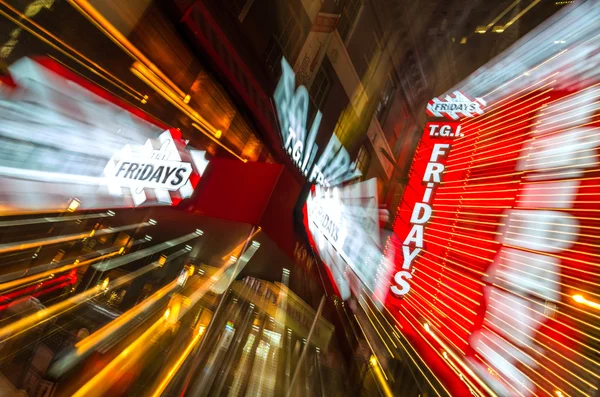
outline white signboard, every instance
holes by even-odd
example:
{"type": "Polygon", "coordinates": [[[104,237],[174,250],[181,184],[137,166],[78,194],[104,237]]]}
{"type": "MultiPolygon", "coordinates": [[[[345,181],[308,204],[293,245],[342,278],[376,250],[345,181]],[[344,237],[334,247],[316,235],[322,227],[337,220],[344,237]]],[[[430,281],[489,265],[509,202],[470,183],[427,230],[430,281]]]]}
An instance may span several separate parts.
{"type": "Polygon", "coordinates": [[[483,114],[483,108],[486,104],[486,101],[481,98],[477,98],[473,101],[459,91],[454,91],[454,93],[441,98],[435,98],[428,102],[426,111],[429,116],[434,117],[445,117],[451,120],[457,120],[466,117],[472,117],[483,114]]]}
{"type": "Polygon", "coordinates": [[[113,194],[122,195],[124,188],[130,190],[136,207],[147,200],[146,190],[152,190],[160,203],[172,204],[171,194],[178,194],[181,199],[190,198],[195,188],[190,179],[195,169],[200,176],[208,164],[204,151],[187,151],[182,148],[187,142],[173,137],[171,131],[167,130],[160,135],[157,141],[148,139],[144,145],[138,147],[127,145],[117,154],[110,159],[104,170],[109,190],[113,194]],[[188,162],[183,160],[182,156],[187,157],[188,162]]]}
{"type": "Polygon", "coordinates": [[[306,203],[308,227],[320,257],[329,268],[343,300],[349,298],[352,289],[365,288],[377,298],[375,302],[383,302],[387,293],[393,266],[381,253],[379,222],[380,212],[378,206],[376,178],[371,180],[342,187],[327,188],[316,186],[309,196],[306,203]],[[362,282],[362,286],[348,277],[349,269],[362,282]]]}
{"type": "Polygon", "coordinates": [[[309,131],[307,126],[308,108],[310,102],[307,88],[301,85],[296,88],[294,71],[283,57],[281,61],[282,75],[275,92],[274,97],[278,115],[282,144],[296,165],[309,180],[323,186],[334,186],[346,181],[358,177],[362,174],[356,168],[356,164],[350,161],[350,156],[334,134],[322,154],[317,161],[318,148],[315,142],[322,117],[322,113],[318,110],[309,131]]]}

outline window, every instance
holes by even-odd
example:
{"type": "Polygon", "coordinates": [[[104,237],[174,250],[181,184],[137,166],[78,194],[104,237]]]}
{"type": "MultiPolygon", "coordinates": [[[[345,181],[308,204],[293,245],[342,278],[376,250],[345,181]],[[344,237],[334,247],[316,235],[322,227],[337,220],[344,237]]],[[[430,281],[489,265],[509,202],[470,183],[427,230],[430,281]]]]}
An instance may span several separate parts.
{"type": "Polygon", "coordinates": [[[312,84],[309,93],[311,105],[308,115],[308,120],[312,120],[316,114],[317,110],[321,110],[327,96],[331,87],[331,83],[328,75],[326,71],[321,67],[318,71],[312,84]]]}
{"type": "Polygon", "coordinates": [[[394,96],[396,88],[396,84],[392,76],[389,76],[387,84],[382,92],[380,100],[377,106],[376,112],[376,116],[380,124],[383,124],[387,115],[389,108],[394,96]]]}
{"type": "Polygon", "coordinates": [[[275,75],[281,74],[280,67],[280,61],[283,54],[283,50],[276,37],[274,35],[270,40],[264,55],[267,67],[275,75]]]}
{"type": "Polygon", "coordinates": [[[356,160],[357,168],[357,169],[362,173],[363,177],[367,174],[368,167],[369,169],[370,161],[371,157],[369,152],[365,145],[363,145],[360,149],[356,160]]]}
{"type": "Polygon", "coordinates": [[[374,60],[374,58],[377,54],[381,52],[380,49],[380,42],[377,34],[373,31],[373,39],[369,46],[363,54],[364,65],[364,69],[360,71],[359,75],[364,75],[368,71],[369,67],[374,60]]]}
{"type": "Polygon", "coordinates": [[[342,10],[342,11],[338,27],[338,31],[342,39],[342,40],[346,41],[358,16],[363,4],[361,0],[346,0],[346,3],[342,10]]]}
{"type": "Polygon", "coordinates": [[[305,38],[305,30],[302,23],[301,16],[303,14],[292,9],[292,5],[282,2],[282,7],[277,10],[277,17],[279,28],[277,34],[273,35],[269,43],[265,52],[265,57],[267,65],[272,72],[277,75],[279,71],[279,65],[281,57],[285,56],[292,66],[297,55],[305,38]]]}

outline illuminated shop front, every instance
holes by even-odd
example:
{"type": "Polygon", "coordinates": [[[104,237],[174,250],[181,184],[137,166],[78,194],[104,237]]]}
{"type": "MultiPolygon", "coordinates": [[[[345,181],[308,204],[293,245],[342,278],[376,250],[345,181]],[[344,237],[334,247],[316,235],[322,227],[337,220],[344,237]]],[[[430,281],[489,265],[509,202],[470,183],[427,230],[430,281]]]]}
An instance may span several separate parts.
{"type": "Polygon", "coordinates": [[[293,259],[295,237],[291,213],[302,188],[297,177],[275,162],[274,151],[265,142],[264,131],[257,131],[212,72],[199,61],[154,2],[133,2],[125,7],[98,4],[97,10],[86,1],[32,2],[18,9],[3,3],[0,7],[0,26],[12,32],[9,42],[0,47],[0,143],[0,216],[0,261],[4,267],[0,275],[0,376],[18,396],[24,390],[30,395],[123,395],[198,390],[217,393],[231,387],[231,395],[280,395],[289,385],[302,350],[307,358],[294,388],[343,389],[342,362],[336,342],[331,343],[334,327],[315,310],[323,293],[316,268],[304,258],[297,267],[293,259]],[[319,326],[311,338],[309,331],[314,319],[319,326]],[[117,378],[109,369],[119,367],[117,378]],[[56,23],[54,16],[71,23],[56,23]],[[327,386],[322,376],[330,372],[327,386]]]}
{"type": "Polygon", "coordinates": [[[597,320],[598,315],[597,250],[599,160],[598,100],[598,7],[586,2],[542,26],[427,107],[430,118],[413,161],[409,184],[395,218],[394,235],[386,244],[386,255],[395,258],[396,268],[385,307],[399,323],[412,347],[406,350],[424,371],[433,371],[431,382],[439,392],[457,395],[596,396],[599,370],[597,320]],[[460,93],[479,106],[476,112],[455,114],[452,104],[460,93]]]}

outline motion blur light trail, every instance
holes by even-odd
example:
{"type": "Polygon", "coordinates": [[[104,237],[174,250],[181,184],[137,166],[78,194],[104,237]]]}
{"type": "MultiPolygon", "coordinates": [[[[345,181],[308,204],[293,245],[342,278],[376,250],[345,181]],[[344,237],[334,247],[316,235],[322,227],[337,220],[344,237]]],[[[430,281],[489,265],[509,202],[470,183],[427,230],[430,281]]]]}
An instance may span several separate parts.
{"type": "MultiPolygon", "coordinates": [[[[195,307],[199,300],[225,276],[228,286],[233,281],[236,271],[230,274],[229,270],[236,269],[239,261],[227,261],[222,268],[200,285],[195,285],[200,281],[196,279],[190,280],[191,287],[186,288],[186,292],[192,289],[190,294],[184,299],[171,299],[178,304],[169,306],[162,317],[157,320],[151,327],[125,349],[100,372],[79,389],[73,396],[101,396],[111,384],[111,379],[117,374],[122,373],[133,366],[142,359],[148,350],[166,331],[175,326],[188,311],[195,307]],[[184,306],[180,303],[184,301],[184,306]]],[[[187,357],[200,340],[204,332],[200,327],[197,332],[179,357],[170,365],[166,368],[171,368],[157,386],[152,395],[160,395],[164,390],[187,357]]],[[[125,321],[141,309],[155,300],[159,294],[158,292],[153,296],[146,299],[142,305],[132,313],[124,313],[125,321]]],[[[107,326],[105,330],[98,334],[101,339],[121,324],[121,318],[117,318],[114,325],[107,326]]],[[[164,295],[171,289],[163,289],[164,295]]],[[[256,250],[254,249],[249,256],[253,255],[256,250]]]]}
{"type": "Polygon", "coordinates": [[[137,270],[110,282],[106,286],[102,284],[97,285],[81,293],[35,313],[14,322],[4,327],[0,328],[0,342],[3,342],[20,334],[27,331],[36,326],[70,310],[83,303],[107,291],[128,283],[150,271],[154,270],[161,267],[160,262],[154,262],[137,270]]]}
{"type": "Polygon", "coordinates": [[[121,315],[102,328],[85,338],[79,341],[75,346],[76,350],[52,364],[49,371],[52,375],[57,377],[61,376],[78,364],[86,357],[97,347],[118,333],[120,329],[124,328],[136,317],[140,315],[162,300],[166,296],[178,290],[181,286],[177,280],[174,280],[134,307],[121,315]]]}
{"type": "Polygon", "coordinates": [[[141,223],[115,228],[107,228],[83,233],[79,233],[65,236],[58,236],[22,242],[10,243],[0,245],[0,253],[5,253],[34,248],[44,245],[54,244],[76,240],[89,237],[106,235],[140,228],[150,226],[152,225],[146,221],[141,223]]]}

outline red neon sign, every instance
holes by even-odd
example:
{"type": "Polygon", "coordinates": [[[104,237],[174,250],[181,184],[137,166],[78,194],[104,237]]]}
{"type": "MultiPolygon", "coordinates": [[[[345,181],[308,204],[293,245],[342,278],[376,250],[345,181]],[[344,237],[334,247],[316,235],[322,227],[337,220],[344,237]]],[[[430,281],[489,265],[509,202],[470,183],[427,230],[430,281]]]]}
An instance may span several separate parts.
{"type": "Polygon", "coordinates": [[[410,261],[410,291],[399,300],[398,294],[390,294],[386,305],[399,321],[423,361],[453,394],[464,395],[474,388],[485,394],[526,396],[594,395],[599,381],[600,363],[594,345],[598,340],[594,333],[600,313],[582,301],[600,302],[597,275],[600,180],[600,160],[597,149],[600,144],[600,88],[590,86],[574,90],[549,88],[546,80],[540,80],[523,91],[488,104],[484,114],[460,123],[460,137],[435,135],[428,124],[417,150],[411,171],[409,183],[398,211],[394,229],[396,237],[388,243],[387,252],[395,252],[396,272],[407,271],[403,248],[415,225],[415,207],[424,201],[428,187],[422,180],[431,164],[435,144],[446,143],[452,146],[444,158],[443,173],[428,202],[432,212],[423,230],[423,247],[410,261]]]}

